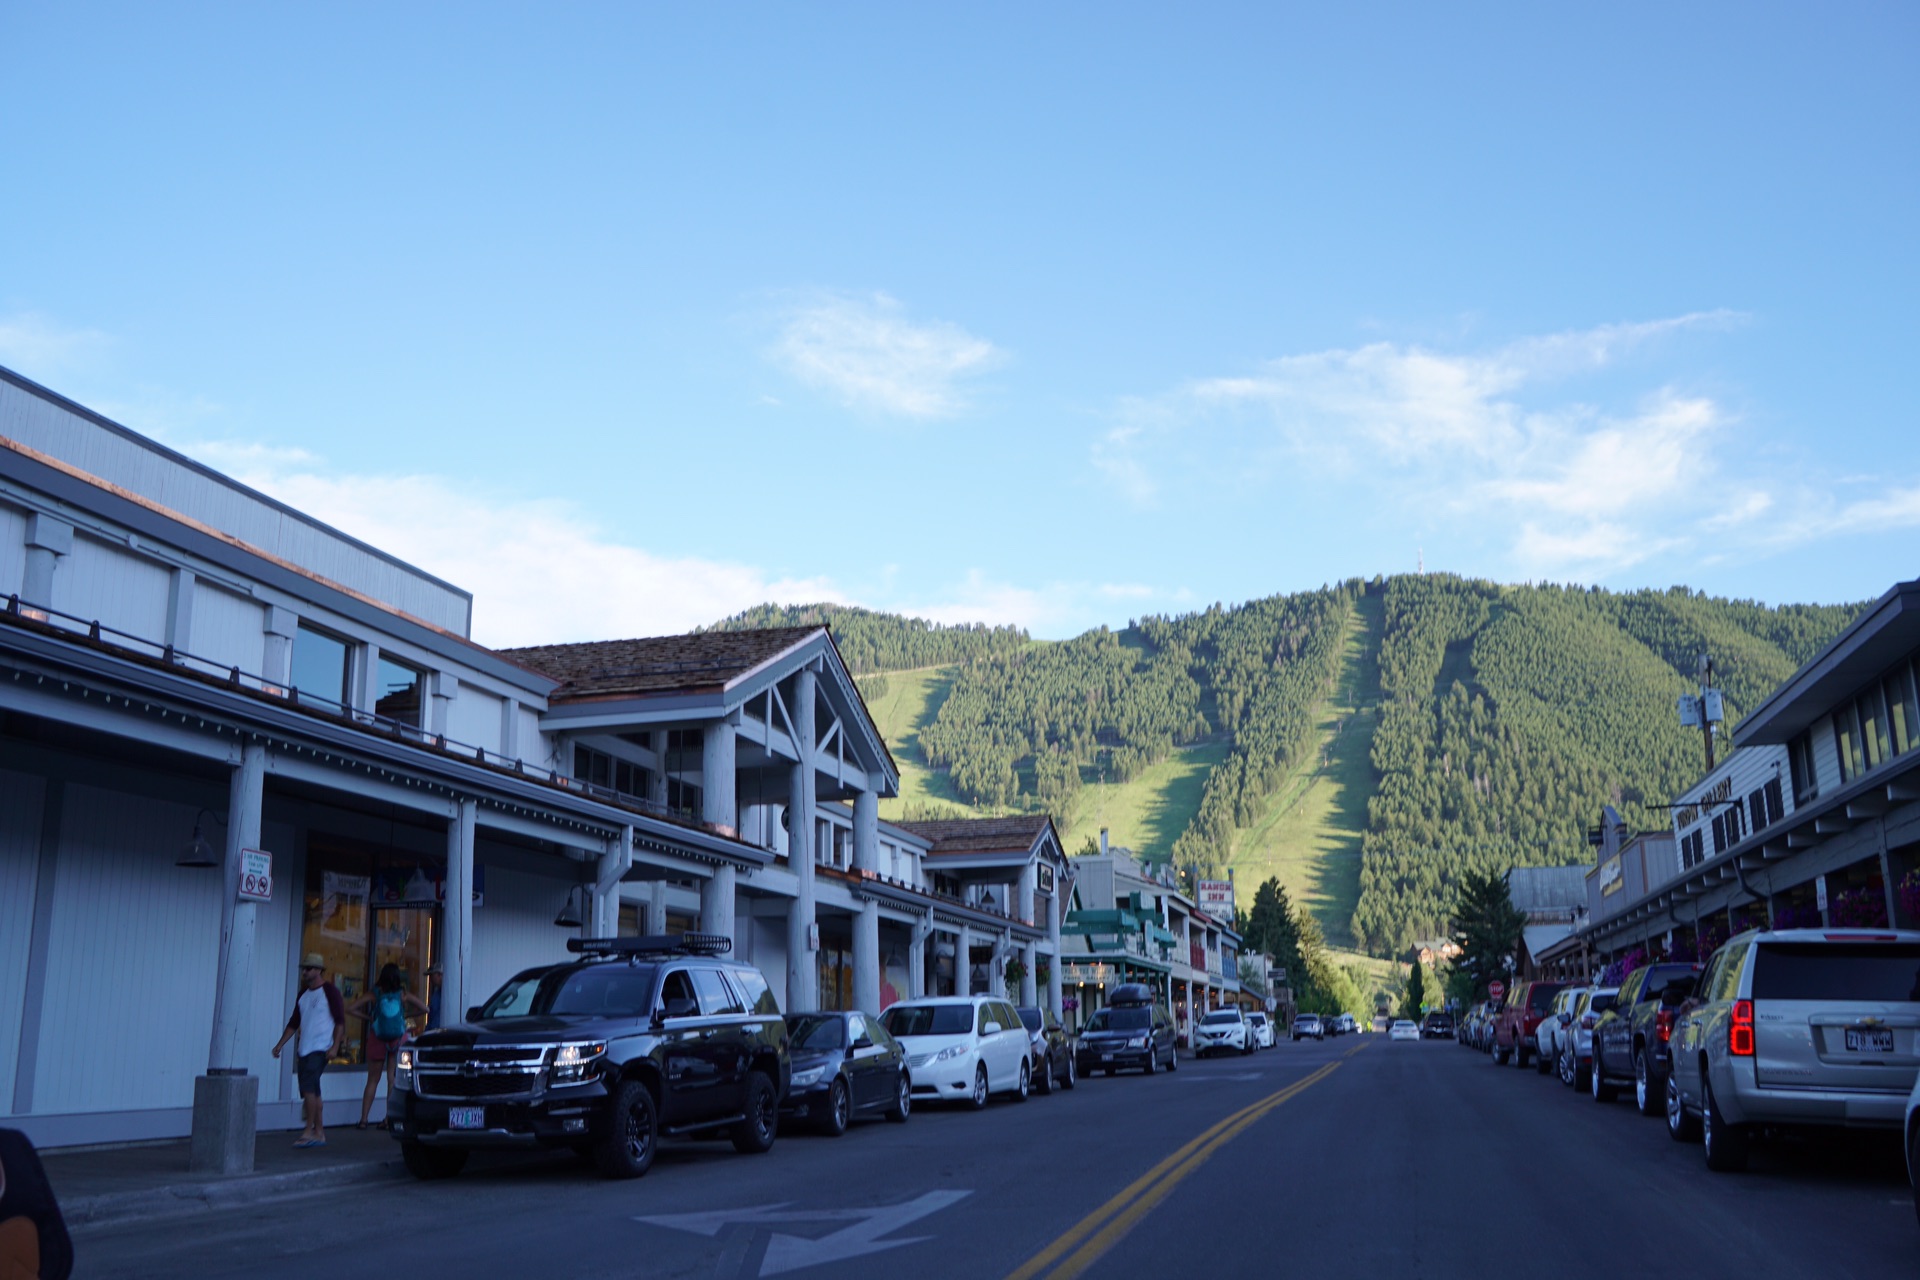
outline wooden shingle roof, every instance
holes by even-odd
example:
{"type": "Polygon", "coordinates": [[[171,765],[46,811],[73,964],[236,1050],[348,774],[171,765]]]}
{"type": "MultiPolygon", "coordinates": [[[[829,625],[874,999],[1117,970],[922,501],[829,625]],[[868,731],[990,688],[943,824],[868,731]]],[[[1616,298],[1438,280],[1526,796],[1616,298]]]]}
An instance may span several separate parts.
{"type": "Polygon", "coordinates": [[[931,841],[931,855],[991,852],[1027,852],[1051,822],[1047,814],[893,823],[897,827],[931,841]]]}
{"type": "Polygon", "coordinates": [[[819,626],[730,631],[715,631],[658,637],[501,649],[500,654],[563,683],[550,697],[554,701],[716,690],[825,630],[819,626]]]}

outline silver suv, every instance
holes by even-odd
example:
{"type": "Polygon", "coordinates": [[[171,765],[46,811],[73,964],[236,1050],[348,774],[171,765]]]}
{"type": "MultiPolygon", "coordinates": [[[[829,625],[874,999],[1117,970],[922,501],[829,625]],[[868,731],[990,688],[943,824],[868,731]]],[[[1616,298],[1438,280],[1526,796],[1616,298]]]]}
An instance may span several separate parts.
{"type": "Polygon", "coordinates": [[[1745,1167],[1751,1132],[1761,1126],[1837,1126],[1900,1129],[1905,1099],[1920,1069],[1920,931],[1800,929],[1746,932],[1729,940],[1713,956],[1675,1026],[1666,1104],[1669,1133],[1677,1140],[1704,1139],[1708,1168],[1723,1172],[1745,1167]]]}

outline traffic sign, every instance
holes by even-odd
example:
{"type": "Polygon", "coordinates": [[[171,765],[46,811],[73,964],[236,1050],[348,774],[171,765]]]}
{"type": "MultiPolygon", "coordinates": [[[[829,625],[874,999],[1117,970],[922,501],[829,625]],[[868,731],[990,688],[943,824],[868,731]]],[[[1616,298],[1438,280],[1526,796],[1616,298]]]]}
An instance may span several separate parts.
{"type": "Polygon", "coordinates": [[[1498,1000],[1504,995],[1506,989],[1504,983],[1498,980],[1495,980],[1488,983],[1488,994],[1491,999],[1498,1000]]]}
{"type": "Polygon", "coordinates": [[[270,902],[272,897],[272,858],[269,852],[253,849],[242,849],[241,854],[241,872],[238,897],[243,900],[270,902]]]}

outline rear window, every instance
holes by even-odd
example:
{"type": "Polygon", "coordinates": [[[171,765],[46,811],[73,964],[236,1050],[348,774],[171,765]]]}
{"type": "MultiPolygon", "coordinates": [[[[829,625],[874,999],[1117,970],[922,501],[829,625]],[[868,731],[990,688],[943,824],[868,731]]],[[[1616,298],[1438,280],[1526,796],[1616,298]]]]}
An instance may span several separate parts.
{"type": "Polygon", "coordinates": [[[1017,1010],[1020,1020],[1029,1032],[1039,1032],[1042,1028],[1043,1022],[1041,1010],[1035,1008],[1022,1007],[1017,1010]]]}
{"type": "Polygon", "coordinates": [[[1759,946],[1751,991],[1754,999],[1901,1002],[1920,1002],[1920,943],[1778,943],[1759,946]]]}
{"type": "Polygon", "coordinates": [[[881,1022],[890,1033],[897,1037],[927,1035],[957,1035],[971,1033],[974,1028],[974,1008],[969,1004],[927,1006],[893,1006],[882,1015],[881,1022]]]}
{"type": "Polygon", "coordinates": [[[1600,993],[1592,996],[1588,1005],[1587,1011],[1597,1015],[1614,1007],[1617,993],[1600,993]]]}
{"type": "Polygon", "coordinates": [[[1536,983],[1529,988],[1528,999],[1529,1013],[1544,1013],[1551,1005],[1554,998],[1565,984],[1552,984],[1536,983]]]}

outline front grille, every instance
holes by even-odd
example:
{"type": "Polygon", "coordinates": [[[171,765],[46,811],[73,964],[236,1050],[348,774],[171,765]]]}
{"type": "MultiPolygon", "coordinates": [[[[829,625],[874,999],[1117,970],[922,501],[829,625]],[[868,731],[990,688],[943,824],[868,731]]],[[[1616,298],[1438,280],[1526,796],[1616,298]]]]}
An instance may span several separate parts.
{"type": "Polygon", "coordinates": [[[468,1066],[483,1070],[506,1069],[533,1070],[543,1064],[549,1047],[542,1045],[490,1045],[481,1046],[420,1047],[417,1051],[417,1063],[424,1069],[456,1069],[468,1066]]]}
{"type": "Polygon", "coordinates": [[[424,1097],[464,1099],[508,1097],[532,1093],[538,1079],[538,1073],[516,1071],[475,1075],[465,1075],[434,1072],[417,1074],[419,1092],[424,1097]]]}

